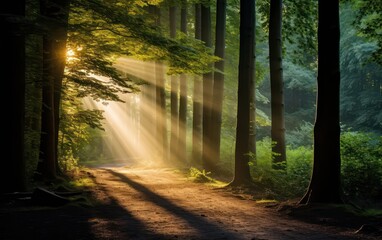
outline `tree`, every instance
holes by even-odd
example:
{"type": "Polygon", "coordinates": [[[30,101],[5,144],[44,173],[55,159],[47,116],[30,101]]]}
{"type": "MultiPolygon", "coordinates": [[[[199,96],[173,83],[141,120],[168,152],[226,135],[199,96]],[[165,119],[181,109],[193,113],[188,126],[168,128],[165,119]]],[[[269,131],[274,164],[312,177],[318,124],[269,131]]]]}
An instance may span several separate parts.
{"type": "MultiPolygon", "coordinates": [[[[196,75],[194,78],[193,95],[193,107],[192,138],[192,163],[195,165],[200,165],[201,150],[202,144],[201,146],[202,132],[202,98],[201,94],[203,89],[201,81],[200,76],[196,75]]],[[[194,6],[195,10],[195,39],[200,40],[201,38],[201,4],[196,2],[194,6]]]]}
{"type": "Polygon", "coordinates": [[[39,177],[50,179],[54,179],[59,171],[57,150],[58,148],[59,116],[62,84],[66,59],[66,46],[68,26],[69,4],[69,0],[64,1],[50,0],[40,0],[41,10],[41,14],[54,23],[48,26],[48,28],[43,38],[43,77],[42,100],[41,134],[40,145],[40,153],[39,162],[37,168],[37,172],[42,175],[39,177]]]}
{"type": "MultiPolygon", "coordinates": [[[[179,158],[184,164],[187,160],[186,147],[187,140],[186,142],[187,128],[187,79],[185,74],[180,74],[180,91],[179,114],[179,125],[178,130],[179,128],[178,145],[178,156],[179,158]]],[[[187,0],[182,0],[181,15],[180,31],[185,34],[187,34],[187,0]]]]}
{"type": "MultiPolygon", "coordinates": [[[[155,82],[156,90],[156,130],[158,139],[158,154],[159,160],[166,161],[168,156],[167,151],[168,147],[166,114],[165,83],[164,72],[163,65],[159,61],[155,61],[155,78],[156,84],[155,82]]],[[[159,27],[161,23],[161,13],[160,8],[156,6],[155,9],[156,23],[159,27]]]]}
{"type": "Polygon", "coordinates": [[[271,126],[272,152],[276,153],[273,160],[273,167],[277,169],[282,169],[286,167],[280,165],[280,163],[286,163],[285,133],[284,112],[283,81],[282,54],[282,0],[271,0],[270,3],[269,37],[269,57],[270,71],[271,93],[271,119],[272,123],[271,126]]]}
{"type": "MultiPolygon", "coordinates": [[[[178,105],[179,80],[178,76],[170,75],[171,93],[170,99],[171,101],[171,118],[170,151],[170,157],[172,162],[178,161],[178,130],[179,132],[178,125],[179,112],[178,105]]],[[[171,39],[176,37],[176,22],[177,6],[170,6],[169,11],[170,34],[171,39]]]]}
{"type": "Polygon", "coordinates": [[[215,67],[216,71],[214,72],[212,105],[211,116],[211,163],[212,161],[215,169],[220,160],[220,140],[221,136],[222,114],[223,95],[224,87],[224,68],[225,46],[225,38],[226,16],[226,0],[217,0],[216,5],[216,20],[215,43],[215,56],[216,56],[222,59],[215,63],[215,67]]]}
{"type": "MultiPolygon", "coordinates": [[[[214,171],[216,166],[211,158],[211,120],[212,98],[212,92],[213,80],[212,65],[211,67],[211,71],[203,74],[203,104],[202,127],[202,160],[203,168],[208,171],[214,171]]],[[[210,1],[208,1],[201,5],[201,39],[209,49],[212,47],[211,19],[210,1]]]]}
{"type": "Polygon", "coordinates": [[[237,185],[249,184],[251,181],[251,177],[249,169],[249,144],[250,104],[250,85],[253,81],[255,69],[255,22],[256,24],[255,15],[255,0],[240,0],[240,39],[238,85],[237,119],[235,152],[235,159],[234,178],[230,184],[234,186],[237,185]]]}
{"type": "Polygon", "coordinates": [[[7,56],[6,61],[3,61],[1,69],[1,76],[4,80],[4,90],[9,91],[12,102],[6,112],[10,115],[5,116],[6,126],[11,128],[3,133],[3,139],[2,143],[5,143],[3,167],[7,174],[3,173],[2,175],[0,192],[4,193],[11,192],[22,191],[26,190],[26,180],[24,154],[24,129],[25,83],[25,33],[21,23],[23,22],[25,14],[25,0],[19,0],[8,2],[3,1],[0,5],[0,16],[1,14],[0,24],[2,31],[1,44],[1,52],[7,56]],[[6,179],[9,175],[12,178],[6,179]]]}
{"type": "Polygon", "coordinates": [[[301,204],[310,203],[341,203],[340,176],[341,159],[340,158],[340,141],[339,108],[340,75],[339,54],[339,42],[340,38],[339,19],[339,1],[330,1],[320,0],[318,3],[318,65],[317,88],[317,94],[316,117],[314,127],[314,157],[313,170],[309,186],[306,193],[300,201],[301,204]]]}

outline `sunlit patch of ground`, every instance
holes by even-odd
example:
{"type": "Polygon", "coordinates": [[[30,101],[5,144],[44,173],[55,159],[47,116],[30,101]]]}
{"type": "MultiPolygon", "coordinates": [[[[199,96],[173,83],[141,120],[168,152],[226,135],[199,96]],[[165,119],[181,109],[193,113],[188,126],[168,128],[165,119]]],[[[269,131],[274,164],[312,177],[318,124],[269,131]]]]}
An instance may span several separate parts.
{"type": "Polygon", "coordinates": [[[86,169],[86,174],[93,181],[93,185],[90,189],[97,202],[93,207],[80,207],[70,206],[32,211],[0,211],[0,239],[71,239],[122,239],[159,239],[163,240],[180,239],[225,239],[229,240],[262,239],[275,240],[304,239],[318,239],[322,240],[341,239],[356,239],[375,240],[379,238],[371,234],[361,233],[354,233],[360,227],[359,223],[345,227],[337,225],[330,225],[326,222],[308,223],[309,216],[299,219],[290,216],[279,211],[275,208],[266,208],[266,203],[257,203],[248,196],[238,197],[233,193],[224,188],[219,188],[203,183],[195,183],[186,175],[171,168],[157,168],[122,166],[104,166],[100,168],[86,169]]]}
{"type": "Polygon", "coordinates": [[[362,239],[353,233],[352,229],[345,229],[314,225],[295,220],[291,218],[286,218],[273,210],[264,208],[259,204],[247,197],[238,198],[222,188],[204,184],[192,182],[188,177],[171,168],[122,167],[118,168],[94,169],[90,171],[105,190],[97,193],[103,194],[114,200],[149,232],[168,239],[301,239],[362,239]]]}

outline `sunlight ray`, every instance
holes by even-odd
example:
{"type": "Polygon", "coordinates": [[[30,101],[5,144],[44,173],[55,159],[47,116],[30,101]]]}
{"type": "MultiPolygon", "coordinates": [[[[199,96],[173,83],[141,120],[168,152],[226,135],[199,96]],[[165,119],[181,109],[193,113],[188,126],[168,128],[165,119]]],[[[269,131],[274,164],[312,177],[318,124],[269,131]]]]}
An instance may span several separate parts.
{"type": "Polygon", "coordinates": [[[117,102],[99,102],[88,98],[84,99],[84,104],[87,108],[96,109],[104,111],[103,115],[105,119],[103,124],[105,131],[105,135],[103,140],[107,148],[112,155],[114,160],[127,162],[132,164],[141,165],[159,165],[162,161],[159,156],[160,143],[155,136],[155,126],[152,122],[158,122],[161,124],[168,124],[162,119],[157,119],[155,115],[155,104],[148,104],[140,101],[139,94],[126,94],[119,97],[126,102],[125,103],[117,102]],[[139,111],[132,110],[134,104],[139,106],[139,111]]]}
{"type": "Polygon", "coordinates": [[[164,72],[165,72],[166,68],[167,67],[163,64],[159,64],[159,67],[157,62],[144,61],[133,59],[125,57],[122,57],[117,60],[114,66],[119,70],[125,73],[143,80],[152,85],[156,85],[155,74],[155,69],[158,68],[164,72]]]}

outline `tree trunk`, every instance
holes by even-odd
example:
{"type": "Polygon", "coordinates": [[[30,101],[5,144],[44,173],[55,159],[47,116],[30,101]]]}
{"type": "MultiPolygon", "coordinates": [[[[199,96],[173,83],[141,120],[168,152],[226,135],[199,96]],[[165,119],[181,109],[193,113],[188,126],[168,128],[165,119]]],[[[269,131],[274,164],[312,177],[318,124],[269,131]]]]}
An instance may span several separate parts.
{"type": "Polygon", "coordinates": [[[275,154],[273,161],[273,168],[278,169],[285,169],[285,165],[281,165],[286,162],[285,133],[284,110],[283,81],[282,56],[282,0],[272,0],[270,3],[270,12],[269,35],[269,60],[270,68],[271,102],[271,128],[272,150],[275,154]]]}
{"type": "MultiPolygon", "coordinates": [[[[192,165],[198,166],[201,165],[201,155],[202,123],[202,95],[201,97],[202,89],[202,84],[199,76],[194,76],[193,97],[193,112],[192,135],[192,159],[191,161],[192,165]]],[[[195,39],[201,39],[201,4],[195,4],[195,39]]]]}
{"type": "Polygon", "coordinates": [[[53,47],[55,56],[56,63],[56,67],[54,83],[54,105],[55,135],[56,142],[55,151],[55,159],[57,167],[56,172],[61,175],[62,173],[59,167],[58,160],[59,160],[58,149],[58,141],[60,125],[60,116],[62,83],[63,81],[64,71],[66,63],[66,47],[68,26],[69,8],[70,0],[64,0],[66,1],[58,0],[54,0],[53,3],[58,5],[60,9],[53,10],[52,13],[57,17],[60,22],[60,26],[56,30],[57,37],[53,47]],[[55,13],[57,10],[59,14],[55,13]]]}
{"type": "Polygon", "coordinates": [[[211,162],[215,169],[216,169],[220,160],[220,139],[221,135],[222,113],[223,96],[224,88],[224,68],[225,46],[225,38],[226,16],[226,0],[217,0],[216,22],[215,43],[215,55],[221,58],[222,60],[215,63],[215,67],[218,71],[214,71],[213,92],[213,101],[211,115],[211,162]]]}
{"type": "Polygon", "coordinates": [[[43,175],[40,177],[47,179],[54,179],[59,171],[58,160],[58,143],[59,119],[61,92],[62,83],[66,58],[66,47],[69,1],[47,0],[41,0],[41,14],[54,22],[47,33],[43,38],[43,78],[42,99],[43,103],[42,110],[40,152],[40,159],[36,171],[43,175]]]}
{"type": "Polygon", "coordinates": [[[320,0],[318,14],[318,65],[316,118],[314,128],[314,157],[313,172],[307,192],[301,200],[300,203],[304,204],[309,203],[342,203],[340,187],[340,168],[341,164],[340,153],[340,137],[339,114],[340,71],[339,64],[339,38],[340,34],[339,27],[339,2],[320,0]]]}
{"type": "Polygon", "coordinates": [[[255,0],[240,0],[240,42],[239,59],[238,94],[237,117],[236,137],[235,154],[235,161],[234,178],[230,185],[243,185],[251,183],[251,177],[249,167],[249,142],[250,106],[250,86],[253,81],[254,84],[255,54],[255,0]]]}
{"type": "Polygon", "coordinates": [[[52,46],[51,48],[52,41],[48,39],[48,37],[44,35],[43,44],[43,75],[42,98],[41,128],[40,145],[40,153],[39,160],[37,168],[38,177],[41,181],[41,179],[47,179],[51,180],[56,178],[56,143],[55,133],[54,102],[54,78],[52,74],[52,71],[54,67],[53,65],[52,46]]]}
{"type": "MultiPolygon", "coordinates": [[[[166,110],[165,87],[164,68],[163,64],[157,61],[155,64],[156,91],[156,130],[157,134],[158,152],[159,161],[164,161],[164,162],[168,160],[167,125],[166,110]]],[[[161,13],[159,7],[155,7],[156,24],[160,27],[161,21],[161,13]]]]}
{"type": "MultiPolygon", "coordinates": [[[[180,78],[180,91],[179,114],[179,122],[178,151],[179,159],[182,163],[186,163],[187,161],[186,137],[187,133],[187,87],[188,89],[186,75],[181,73],[180,78]]],[[[182,0],[181,17],[181,21],[180,28],[181,32],[187,34],[187,4],[186,0],[182,0]]]]}
{"type": "MultiPolygon", "coordinates": [[[[178,119],[179,115],[178,108],[178,103],[179,81],[179,77],[171,75],[170,79],[171,83],[171,93],[170,97],[171,103],[170,108],[171,106],[171,123],[170,146],[170,154],[171,162],[175,164],[178,160],[178,119]]],[[[171,39],[176,37],[176,15],[177,9],[175,6],[171,6],[169,10],[170,35],[171,39]]]]}
{"type": "Polygon", "coordinates": [[[12,102],[7,109],[5,113],[11,113],[4,118],[7,122],[4,127],[11,127],[7,131],[3,131],[3,139],[2,144],[6,143],[4,146],[2,166],[3,169],[0,192],[5,193],[26,190],[25,159],[24,161],[24,117],[25,113],[24,109],[25,105],[25,36],[21,28],[20,24],[9,19],[6,16],[18,17],[21,22],[24,18],[25,14],[25,0],[17,0],[13,1],[3,1],[0,5],[0,25],[2,32],[1,41],[0,45],[2,54],[7,58],[2,62],[1,73],[4,91],[11,91],[10,95],[12,102]]]}
{"type": "MultiPolygon", "coordinates": [[[[211,72],[203,74],[203,100],[202,133],[202,160],[203,168],[207,171],[214,171],[216,167],[213,162],[211,158],[211,120],[212,98],[212,92],[213,80],[212,65],[211,68],[211,72]]],[[[211,21],[210,0],[205,5],[201,4],[201,18],[202,22],[201,29],[201,39],[207,47],[212,48],[211,27],[211,21]]]]}
{"type": "MultiPolygon", "coordinates": [[[[249,147],[249,151],[251,158],[255,164],[257,163],[256,156],[256,104],[256,85],[255,78],[256,74],[255,71],[255,67],[253,67],[253,75],[254,77],[249,79],[249,86],[250,94],[249,98],[250,103],[249,118],[249,144],[248,142],[249,147]]],[[[255,64],[255,60],[256,54],[254,49],[254,63],[252,64],[255,64]]],[[[256,13],[253,21],[256,23],[256,13]]],[[[256,43],[254,41],[254,47],[256,43]]]]}

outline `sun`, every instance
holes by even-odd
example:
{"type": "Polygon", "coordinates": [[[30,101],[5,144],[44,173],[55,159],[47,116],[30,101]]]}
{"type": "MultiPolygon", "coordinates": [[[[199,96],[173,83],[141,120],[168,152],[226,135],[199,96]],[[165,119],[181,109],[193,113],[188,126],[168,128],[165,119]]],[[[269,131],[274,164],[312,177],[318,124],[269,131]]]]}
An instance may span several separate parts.
{"type": "Polygon", "coordinates": [[[71,49],[73,48],[68,48],[66,52],[66,58],[68,63],[73,62],[76,60],[79,60],[77,53],[79,53],[82,49],[82,47],[77,47],[77,49],[75,50],[71,49]]]}
{"type": "Polygon", "coordinates": [[[66,54],[68,58],[69,57],[73,57],[75,54],[75,53],[72,49],[68,49],[66,54]]]}

